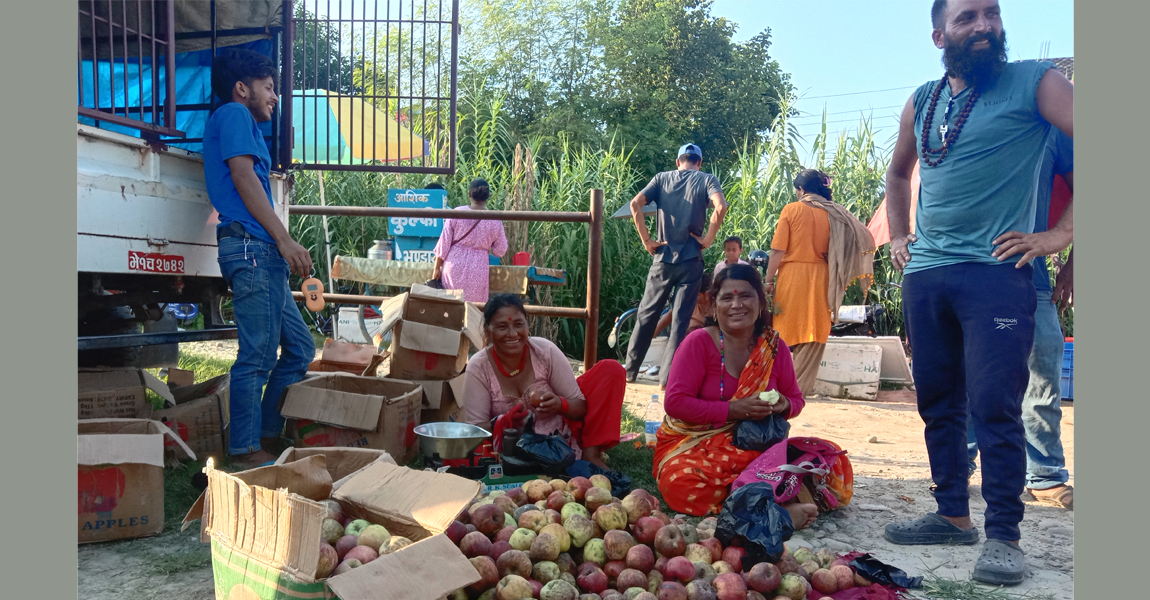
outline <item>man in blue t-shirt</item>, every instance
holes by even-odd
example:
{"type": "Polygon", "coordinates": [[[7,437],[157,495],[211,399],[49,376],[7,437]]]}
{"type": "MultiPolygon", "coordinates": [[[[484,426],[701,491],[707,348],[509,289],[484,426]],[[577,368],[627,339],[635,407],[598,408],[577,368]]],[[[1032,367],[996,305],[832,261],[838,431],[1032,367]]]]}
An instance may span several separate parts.
{"type": "Polygon", "coordinates": [[[903,274],[903,306],[920,414],[925,424],[925,435],[938,510],[919,519],[887,524],[884,537],[895,544],[976,544],[980,540],[969,513],[966,431],[968,403],[982,456],[986,542],[971,574],[974,580],[994,584],[1018,584],[1026,578],[1026,563],[1019,544],[1026,473],[1025,431],[1021,419],[1023,397],[1029,378],[1028,359],[1034,339],[1036,296],[1030,259],[1057,253],[1071,244],[1070,228],[1061,223],[1049,231],[1033,234],[1038,169],[1051,126],[1073,137],[1073,88],[1050,61],[1007,63],[1005,33],[997,0],[935,0],[932,6],[933,41],[943,52],[944,77],[921,86],[906,103],[887,176],[888,218],[891,230],[893,263],[903,274]],[[915,234],[909,234],[910,179],[915,160],[920,161],[920,187],[915,234]]]}
{"type": "MultiPolygon", "coordinates": [[[[1059,308],[1050,283],[1045,257],[1034,259],[1034,283],[1037,297],[1034,343],[1029,358],[1029,379],[1022,405],[1022,420],[1026,434],[1027,473],[1025,498],[1065,508],[1073,508],[1073,487],[1067,484],[1069,479],[1061,439],[1061,377],[1065,343],[1059,319],[1059,308]]],[[[1073,194],[1073,140],[1056,128],[1052,128],[1039,171],[1037,194],[1037,207],[1034,232],[1040,233],[1049,229],[1051,201],[1059,178],[1073,194]]],[[[968,421],[969,471],[973,473],[978,452],[977,439],[972,421],[968,421]]],[[[1071,273],[1067,268],[1058,272],[1058,282],[1064,284],[1071,273]]],[[[1062,217],[1059,222],[1065,224],[1071,217],[1062,217]]]]}
{"type": "Polygon", "coordinates": [[[204,167],[209,199],[220,215],[217,230],[219,266],[233,293],[233,304],[239,336],[239,352],[230,374],[230,437],[228,452],[240,467],[251,468],[276,459],[264,446],[277,443],[285,423],[277,407],[285,387],[301,380],[315,352],[315,343],[292,296],[288,278],[292,272],[307,278],[313,264],[308,250],[293,240],[274,211],[269,178],[271,164],[268,148],[256,123],[270,121],[278,100],[273,62],[267,57],[250,50],[222,50],[212,64],[212,90],[224,103],[209,117],[204,136],[204,167]]]}

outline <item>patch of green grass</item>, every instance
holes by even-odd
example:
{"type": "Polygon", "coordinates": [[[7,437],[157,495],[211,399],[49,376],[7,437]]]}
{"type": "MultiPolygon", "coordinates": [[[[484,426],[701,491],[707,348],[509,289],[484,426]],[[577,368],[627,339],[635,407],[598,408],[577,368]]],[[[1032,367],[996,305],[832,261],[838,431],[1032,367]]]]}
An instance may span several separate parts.
{"type": "Polygon", "coordinates": [[[195,382],[200,383],[229,372],[235,360],[226,360],[214,357],[185,352],[181,352],[179,356],[179,369],[195,371],[195,382]]]}
{"type": "Polygon", "coordinates": [[[207,568],[211,568],[211,555],[210,544],[200,544],[196,539],[196,545],[188,549],[152,557],[147,560],[145,567],[146,572],[153,575],[168,576],[175,574],[207,568]]]}
{"type": "Polygon", "coordinates": [[[177,467],[165,469],[164,477],[165,495],[165,518],[164,533],[178,532],[185,515],[202,493],[192,483],[192,477],[203,470],[205,461],[195,461],[181,464],[177,467]]]}
{"type": "Polygon", "coordinates": [[[880,390],[889,391],[894,391],[901,390],[905,388],[904,384],[887,381],[880,381],[880,390]]]}
{"type": "Polygon", "coordinates": [[[1037,592],[1033,590],[1023,593],[1010,592],[1001,587],[995,587],[977,583],[970,580],[963,580],[949,579],[938,576],[933,569],[925,571],[923,586],[920,590],[915,590],[915,596],[932,600],[1053,600],[1054,596],[1048,593],[1037,592]]]}

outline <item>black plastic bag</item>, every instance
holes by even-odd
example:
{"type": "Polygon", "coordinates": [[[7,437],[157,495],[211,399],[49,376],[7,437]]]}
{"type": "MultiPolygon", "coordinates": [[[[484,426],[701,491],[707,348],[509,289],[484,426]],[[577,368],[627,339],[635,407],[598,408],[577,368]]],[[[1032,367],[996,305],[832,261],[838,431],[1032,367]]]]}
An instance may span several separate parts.
{"type": "Polygon", "coordinates": [[[595,474],[601,474],[606,476],[611,481],[612,487],[612,496],[619,498],[626,496],[630,492],[632,484],[630,477],[620,471],[606,470],[585,460],[578,460],[566,469],[566,474],[570,477],[582,477],[589,478],[595,474]]]}
{"type": "Polygon", "coordinates": [[[746,554],[743,560],[744,570],[749,570],[750,566],[763,562],[776,563],[781,559],[784,552],[784,542],[790,539],[794,531],[792,520],[787,510],[776,504],[773,487],[765,482],[756,482],[739,487],[727,498],[719,515],[714,536],[726,547],[737,537],[743,537],[746,554]]]}
{"type": "Polygon", "coordinates": [[[735,429],[732,442],[735,447],[744,450],[761,452],[765,451],[788,437],[790,427],[789,423],[782,415],[772,414],[762,419],[740,421],[735,429]]]}
{"type": "Polygon", "coordinates": [[[516,445],[516,455],[520,458],[539,465],[550,472],[564,472],[575,460],[575,455],[572,448],[557,436],[546,436],[531,432],[523,432],[516,445]]]}
{"type": "Polygon", "coordinates": [[[863,554],[850,562],[850,566],[854,567],[860,575],[871,581],[882,584],[904,588],[916,588],[921,587],[923,577],[910,577],[902,570],[884,563],[874,558],[869,554],[863,554]]]}

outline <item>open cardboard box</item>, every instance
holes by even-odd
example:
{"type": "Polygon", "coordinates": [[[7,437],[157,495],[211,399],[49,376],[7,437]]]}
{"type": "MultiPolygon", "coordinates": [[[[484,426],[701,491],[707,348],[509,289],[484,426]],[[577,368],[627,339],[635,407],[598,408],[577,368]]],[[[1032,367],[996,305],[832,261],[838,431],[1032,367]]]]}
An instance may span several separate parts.
{"type": "Polygon", "coordinates": [[[247,600],[280,600],[314,598],[353,600],[437,600],[480,579],[478,572],[443,532],[479,491],[479,483],[451,475],[408,469],[380,460],[361,468],[332,495],[350,516],[385,526],[392,534],[407,537],[416,543],[343,574],[321,580],[315,580],[324,508],[318,501],[329,496],[333,477],[322,454],[295,461],[230,475],[207,465],[208,489],[185,519],[185,526],[201,518],[201,540],[211,542],[217,598],[243,598],[247,600]]]}
{"type": "Polygon", "coordinates": [[[439,290],[416,284],[411,291],[386,300],[379,309],[383,317],[377,339],[388,331],[392,331],[391,354],[389,377],[408,380],[447,380],[459,376],[467,364],[469,346],[474,345],[477,349],[483,347],[482,326],[482,313],[472,305],[464,301],[461,290],[439,290]]]}
{"type": "Polygon", "coordinates": [[[195,453],[160,422],[146,419],[90,419],[78,421],[78,542],[83,543],[142,537],[161,533],[164,521],[164,443],[170,440],[180,453],[194,461],[195,453]]]}
{"type": "Polygon", "coordinates": [[[306,380],[289,386],[280,404],[280,412],[287,420],[287,432],[295,441],[297,447],[338,446],[363,447],[384,450],[404,464],[415,457],[418,447],[414,429],[419,423],[423,392],[419,385],[411,382],[338,373],[332,373],[306,380]]]}
{"type": "Polygon", "coordinates": [[[378,367],[391,353],[385,349],[377,354],[374,347],[369,344],[359,344],[328,338],[325,342],[319,358],[311,362],[308,367],[308,373],[312,375],[331,372],[343,372],[356,375],[375,376],[378,367]]]}
{"type": "MultiPolygon", "coordinates": [[[[195,385],[175,387],[171,393],[175,403],[174,407],[152,412],[152,419],[162,422],[170,428],[202,459],[211,455],[221,456],[226,453],[230,419],[229,391],[230,375],[225,374],[195,385]]],[[[165,444],[166,453],[171,457],[178,458],[174,441],[169,439],[165,444]]]]}
{"type": "Polygon", "coordinates": [[[421,386],[423,390],[423,399],[420,423],[445,422],[460,422],[464,421],[463,408],[463,395],[464,383],[466,375],[461,375],[447,381],[437,380],[416,380],[412,382],[421,386]]]}
{"type": "Polygon", "coordinates": [[[78,419],[131,418],[148,418],[152,412],[152,407],[147,398],[146,390],[151,390],[164,399],[166,406],[173,406],[175,401],[167,384],[147,371],[136,368],[123,368],[117,369],[98,368],[94,369],[80,369],[78,373],[78,419]]]}
{"type": "Polygon", "coordinates": [[[332,487],[333,491],[337,489],[350,478],[371,464],[378,462],[383,462],[395,465],[394,459],[385,451],[366,448],[331,447],[298,448],[288,447],[280,456],[274,464],[279,465],[300,461],[316,455],[324,455],[326,463],[326,467],[333,480],[332,487]]]}

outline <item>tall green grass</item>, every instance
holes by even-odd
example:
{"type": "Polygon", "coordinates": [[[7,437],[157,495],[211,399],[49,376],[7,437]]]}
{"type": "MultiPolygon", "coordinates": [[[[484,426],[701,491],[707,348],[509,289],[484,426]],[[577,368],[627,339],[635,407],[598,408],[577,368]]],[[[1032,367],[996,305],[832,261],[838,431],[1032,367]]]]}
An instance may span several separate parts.
{"type": "MultiPolygon", "coordinates": [[[[388,187],[416,188],[435,180],[446,186],[451,206],[467,203],[466,190],[472,178],[483,177],[491,185],[490,209],[561,211],[588,211],[591,189],[604,189],[607,216],[623,206],[648,182],[631,161],[632,150],[613,141],[603,148],[575,147],[560,136],[558,152],[542,152],[540,138],[514,139],[508,132],[502,97],[478,88],[461,93],[457,171],[453,177],[401,174],[325,172],[325,197],[328,205],[385,206],[388,187]],[[541,153],[556,157],[541,161],[541,153]]],[[[822,131],[811,140],[806,162],[800,153],[805,142],[792,121],[794,97],[786,99],[767,139],[761,144],[744,144],[734,168],[718,175],[730,205],[720,236],[739,235],[746,251],[768,248],[783,207],[795,199],[792,181],[801,168],[819,168],[831,174],[835,199],[866,223],[882,201],[889,148],[876,142],[871,122],[862,118],[854,135],[839,134],[837,152],[829,152],[824,113],[822,131]]],[[[582,307],[586,301],[588,227],[581,224],[550,223],[504,224],[513,247],[505,257],[507,263],[515,251],[530,251],[535,265],[567,270],[567,286],[539,288],[537,302],[548,305],[582,307]]],[[[604,226],[599,334],[601,357],[608,353],[606,340],[615,319],[639,301],[651,260],[640,243],[631,219],[608,219],[604,226]]],[[[900,289],[889,284],[901,281],[884,246],[875,256],[875,283],[865,300],[856,284],[848,293],[843,304],[880,303],[888,309],[880,325],[883,335],[903,335],[900,289]]],[[[375,240],[387,237],[385,219],[329,217],[332,255],[364,256],[375,240]]],[[[321,217],[292,216],[291,233],[312,252],[318,278],[327,277],[321,217]]],[[[543,319],[539,329],[570,355],[582,355],[585,330],[582,320],[543,319]]],[[[296,175],[295,203],[319,204],[318,175],[313,171],[296,175]]],[[[708,270],[722,259],[721,243],[703,253],[708,270]]]]}

